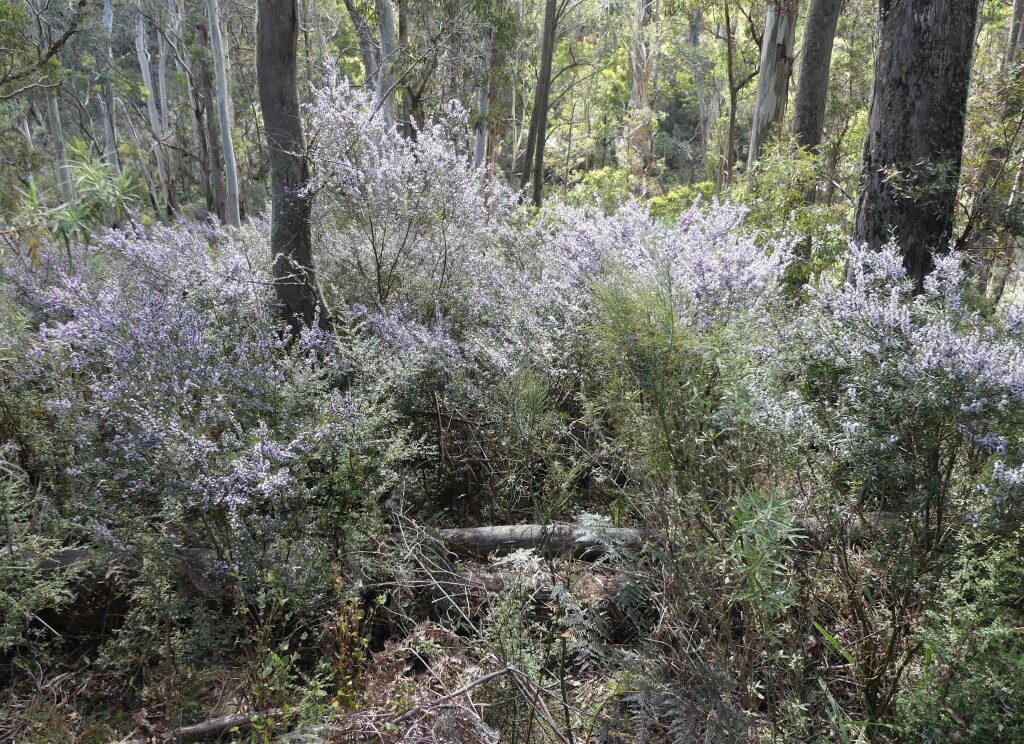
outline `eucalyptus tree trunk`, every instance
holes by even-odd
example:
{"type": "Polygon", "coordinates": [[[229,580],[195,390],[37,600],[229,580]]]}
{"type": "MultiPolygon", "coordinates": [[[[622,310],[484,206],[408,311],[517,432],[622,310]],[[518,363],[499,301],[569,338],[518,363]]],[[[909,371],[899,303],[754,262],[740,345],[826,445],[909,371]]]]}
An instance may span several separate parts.
{"type": "Polygon", "coordinates": [[[257,81],[269,156],[272,208],[271,223],[274,287],[282,316],[293,332],[318,322],[324,329],[330,324],[316,291],[311,238],[311,196],[307,190],[310,179],[301,116],[297,78],[298,18],[296,0],[258,0],[257,45],[257,81]]]}
{"type": "Polygon", "coordinates": [[[158,56],[157,65],[157,88],[159,96],[158,107],[160,115],[161,137],[169,131],[170,125],[168,106],[169,102],[167,80],[167,60],[169,51],[165,31],[165,21],[161,16],[157,21],[157,52],[158,56]]]}
{"type": "Polygon", "coordinates": [[[74,198],[70,167],[68,162],[57,92],[59,88],[46,88],[46,97],[48,112],[49,125],[54,148],[58,190],[62,203],[70,203],[74,198]]]}
{"type": "MultiPolygon", "coordinates": [[[[485,156],[486,165],[493,167],[497,145],[501,140],[504,117],[489,115],[487,124],[488,130],[486,139],[485,156]]],[[[488,112],[500,110],[502,102],[502,88],[494,75],[490,75],[488,81],[488,112]]],[[[504,69],[505,57],[500,46],[496,48],[492,42],[490,53],[490,69],[504,69]]]]}
{"type": "Polygon", "coordinates": [[[729,0],[725,0],[724,5],[725,36],[727,64],[727,79],[729,99],[728,121],[722,167],[719,172],[720,176],[716,180],[716,193],[720,193],[725,187],[732,187],[734,162],[736,157],[735,136],[737,113],[737,106],[739,87],[736,79],[735,60],[735,45],[734,28],[731,21],[729,0]]]}
{"type": "Polygon", "coordinates": [[[105,35],[104,39],[105,65],[101,89],[100,102],[103,116],[104,132],[104,158],[116,174],[120,175],[120,164],[116,141],[115,104],[112,85],[110,79],[113,68],[113,62],[111,50],[111,39],[113,31],[113,13],[112,0],[104,0],[102,23],[105,35]]]}
{"type": "Polygon", "coordinates": [[[794,104],[793,133],[798,145],[816,151],[821,143],[825,115],[831,60],[838,19],[843,0],[811,0],[805,27],[801,52],[801,62],[796,96],[794,104]]]}
{"type": "Polygon", "coordinates": [[[150,129],[155,140],[153,151],[157,166],[157,172],[164,206],[169,214],[173,214],[173,209],[171,205],[171,195],[169,191],[160,120],[156,102],[157,95],[152,78],[145,25],[142,12],[137,11],[135,21],[135,29],[136,33],[135,42],[137,57],[144,86],[146,90],[146,105],[150,129]]]}
{"type": "Polygon", "coordinates": [[[482,166],[486,160],[488,140],[489,122],[491,51],[491,32],[488,28],[484,33],[480,44],[481,64],[481,77],[478,90],[477,121],[474,140],[474,165],[478,168],[482,166]]]}
{"type": "MultiPolygon", "coordinates": [[[[166,144],[171,134],[169,113],[170,103],[167,81],[167,63],[170,52],[170,45],[166,37],[167,29],[163,18],[158,18],[157,40],[158,63],[157,88],[159,97],[158,108],[160,115],[160,130],[159,137],[163,144],[167,182],[167,186],[172,211],[178,212],[180,208],[176,179],[175,162],[172,149],[166,144]]],[[[173,0],[168,0],[169,8],[173,14],[173,0]]]]}
{"type": "MultiPolygon", "coordinates": [[[[412,86],[408,84],[400,85],[401,95],[401,106],[400,123],[403,136],[407,139],[414,139],[417,134],[418,119],[417,114],[422,114],[422,107],[417,104],[412,86]]],[[[410,0],[396,0],[398,36],[398,49],[409,49],[409,38],[408,34],[409,16],[408,7],[410,0]]]]}
{"type": "Polygon", "coordinates": [[[377,57],[377,48],[373,37],[373,33],[369,26],[358,10],[353,0],[344,0],[345,7],[351,20],[358,39],[361,60],[365,71],[365,79],[364,84],[371,93],[376,93],[378,64],[377,57]]]}
{"type": "MultiPolygon", "coordinates": [[[[713,62],[700,53],[700,45],[704,22],[703,10],[698,7],[691,14],[689,20],[689,41],[693,58],[691,65],[694,75],[694,81],[698,103],[699,117],[699,144],[698,159],[706,174],[708,171],[708,156],[710,143],[714,126],[719,117],[721,108],[721,91],[716,82],[713,72],[713,62]]],[[[691,184],[694,179],[695,167],[691,166],[691,184]]]]}
{"type": "Polygon", "coordinates": [[[134,143],[140,172],[149,194],[152,207],[155,213],[159,215],[161,210],[160,203],[160,199],[151,175],[148,160],[143,154],[145,150],[130,117],[126,117],[128,128],[134,143]]]}
{"type": "Polygon", "coordinates": [[[1005,58],[1005,64],[1008,65],[1019,61],[1017,57],[1021,47],[1022,37],[1022,25],[1024,25],[1024,0],[1014,0],[1012,14],[1009,36],[1005,58]]]}
{"type": "Polygon", "coordinates": [[[182,31],[185,14],[184,0],[177,0],[177,8],[174,0],[168,0],[168,9],[175,19],[170,29],[174,39],[175,58],[175,69],[185,75],[189,109],[196,155],[199,166],[199,183],[207,211],[215,212],[214,194],[212,189],[208,147],[202,119],[203,115],[199,105],[195,72],[182,31]]]}
{"type": "Polygon", "coordinates": [[[989,147],[987,163],[979,178],[971,214],[964,231],[957,240],[965,245],[973,232],[981,228],[981,235],[973,242],[969,264],[974,274],[981,295],[994,303],[1000,299],[1005,282],[1005,274],[1015,262],[1015,238],[1006,227],[1007,217],[1016,197],[1021,175],[1021,160],[1016,133],[1024,119],[1021,97],[1016,94],[1024,77],[1024,67],[1019,56],[1022,40],[1020,15],[1024,10],[1024,0],[1015,0],[1004,60],[1007,90],[1013,92],[1002,101],[1001,119],[1008,128],[1006,136],[997,138],[989,147]],[[1003,189],[1012,178],[1010,189],[1003,189]]]}
{"type": "Polygon", "coordinates": [[[377,0],[377,7],[379,19],[379,40],[380,62],[377,74],[377,106],[383,110],[386,125],[390,130],[395,124],[394,83],[391,67],[394,63],[397,50],[395,16],[391,0],[377,0]]]}
{"type": "Polygon", "coordinates": [[[206,0],[210,42],[217,92],[217,101],[225,176],[225,188],[227,224],[237,227],[241,224],[238,176],[232,137],[231,103],[228,82],[227,59],[221,32],[218,0],[206,0]]]}
{"type": "Polygon", "coordinates": [[[197,40],[203,52],[200,56],[198,68],[200,90],[202,97],[202,103],[209,157],[211,186],[215,210],[222,223],[227,223],[227,199],[223,174],[222,149],[216,145],[220,140],[217,119],[215,115],[215,103],[213,77],[207,59],[210,48],[207,27],[204,21],[197,23],[197,40]]]}
{"type": "Polygon", "coordinates": [[[647,38],[654,11],[654,0],[637,0],[630,57],[631,81],[631,92],[629,104],[630,115],[627,119],[628,133],[627,139],[630,158],[639,174],[645,174],[653,159],[653,136],[650,94],[653,59],[653,50],[647,38]]]}
{"type": "Polygon", "coordinates": [[[961,160],[968,90],[979,0],[880,0],[880,41],[875,64],[875,74],[856,223],[856,237],[876,250],[894,238],[903,255],[903,263],[920,292],[926,274],[932,269],[934,252],[947,250],[952,233],[961,160]]]}
{"type": "MultiPolygon", "coordinates": [[[[19,129],[26,141],[27,148],[30,152],[35,147],[30,125],[28,116],[27,114],[19,120],[19,129]]],[[[26,174],[30,171],[26,170],[26,174]]]]}
{"type": "Polygon", "coordinates": [[[540,49],[540,61],[521,180],[521,185],[523,189],[532,180],[532,200],[534,205],[539,207],[542,201],[544,173],[543,165],[552,71],[552,62],[555,45],[557,20],[557,0],[545,0],[545,10],[540,49]]]}
{"type": "MultiPolygon", "coordinates": [[[[61,201],[66,204],[71,202],[74,196],[63,131],[58,94],[60,89],[59,85],[55,87],[46,87],[45,92],[49,128],[53,142],[57,187],[61,201]]],[[[43,44],[48,42],[49,30],[44,24],[42,16],[42,9],[37,0],[30,0],[30,5],[35,16],[31,25],[31,31],[34,42],[41,48],[43,44]]]]}
{"type": "Polygon", "coordinates": [[[770,0],[762,42],[760,68],[748,160],[748,169],[753,167],[772,128],[781,124],[784,119],[788,98],[788,92],[794,57],[795,34],[797,22],[798,0],[770,0]]]}

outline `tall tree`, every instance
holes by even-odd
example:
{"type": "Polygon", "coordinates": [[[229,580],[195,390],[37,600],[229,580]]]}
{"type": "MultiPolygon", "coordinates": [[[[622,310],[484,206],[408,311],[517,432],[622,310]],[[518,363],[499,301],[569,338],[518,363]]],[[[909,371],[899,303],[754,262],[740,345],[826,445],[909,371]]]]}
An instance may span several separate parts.
{"type": "Polygon", "coordinates": [[[135,19],[135,42],[137,58],[144,87],[146,91],[146,104],[149,126],[155,141],[153,151],[157,166],[157,172],[165,208],[169,214],[175,213],[176,196],[170,187],[163,138],[163,132],[157,106],[158,94],[153,82],[150,65],[151,61],[148,49],[148,36],[142,11],[138,10],[135,19]]]}
{"type": "Polygon", "coordinates": [[[474,141],[474,165],[479,168],[486,160],[488,134],[490,126],[489,119],[490,91],[490,72],[492,61],[491,40],[492,32],[489,28],[484,30],[481,40],[480,51],[480,61],[481,71],[479,87],[477,93],[477,120],[474,141]]]}
{"type": "Polygon", "coordinates": [[[209,160],[209,151],[203,123],[203,112],[199,105],[198,88],[193,64],[183,37],[183,29],[185,14],[185,0],[169,0],[169,9],[173,18],[173,22],[168,32],[173,40],[172,46],[176,70],[185,77],[187,95],[196,156],[199,167],[199,179],[200,189],[208,212],[215,212],[214,194],[211,185],[211,172],[209,160]]]}
{"type": "Polygon", "coordinates": [[[1019,193],[1022,175],[1022,161],[1020,155],[1020,143],[1024,127],[1024,102],[1020,94],[1024,71],[1020,58],[1021,36],[1021,16],[1024,0],[1015,0],[1000,79],[996,133],[989,145],[987,160],[967,189],[972,197],[967,219],[957,238],[957,247],[970,249],[969,262],[981,294],[994,304],[1002,298],[1008,276],[1015,262],[1016,244],[1010,214],[1019,193]]]}
{"type": "Polygon", "coordinates": [[[379,43],[380,61],[377,73],[377,106],[383,110],[386,125],[390,128],[395,125],[394,82],[390,67],[394,64],[397,51],[396,30],[394,9],[391,0],[377,0],[377,7],[379,18],[379,43]]]}
{"type": "Polygon", "coordinates": [[[111,79],[113,71],[113,59],[111,51],[111,39],[113,32],[113,7],[112,0],[104,0],[102,16],[102,24],[104,31],[103,47],[104,51],[104,70],[102,79],[100,103],[103,116],[104,130],[104,157],[115,173],[120,174],[120,164],[117,150],[116,137],[115,103],[111,79]]]}
{"type": "Polygon", "coordinates": [[[872,101],[870,105],[861,190],[856,219],[856,237],[877,249],[893,238],[901,249],[905,266],[920,291],[926,274],[932,269],[934,252],[946,250],[952,234],[961,159],[968,92],[979,0],[880,0],[880,41],[876,59],[872,101]]]}
{"type": "MultiPolygon", "coordinates": [[[[73,191],[70,167],[68,162],[58,95],[60,88],[59,79],[56,85],[48,85],[44,87],[49,126],[55,157],[56,177],[60,199],[64,203],[69,203],[73,198],[73,191]]],[[[53,41],[50,25],[44,20],[43,14],[44,8],[37,0],[30,0],[33,16],[31,26],[31,35],[41,55],[43,49],[52,49],[54,57],[60,45],[53,41]]],[[[4,81],[16,79],[13,73],[4,72],[4,81]]],[[[32,70],[40,69],[42,64],[32,70]]]]}
{"type": "Polygon", "coordinates": [[[1010,28],[1006,53],[1004,61],[1007,65],[1018,61],[1017,56],[1021,46],[1021,42],[1024,41],[1021,37],[1022,24],[1024,26],[1024,0],[1014,0],[1010,28]]]}
{"type": "Polygon", "coordinates": [[[220,13],[218,0],[207,0],[207,11],[209,27],[209,34],[217,92],[217,101],[225,176],[226,211],[227,223],[237,227],[241,223],[237,169],[231,131],[232,130],[231,103],[228,83],[227,58],[222,36],[220,22],[220,13]]]}
{"type": "Polygon", "coordinates": [[[543,166],[550,93],[552,78],[552,62],[554,53],[558,15],[558,0],[545,0],[545,9],[540,48],[540,61],[521,180],[523,189],[532,180],[532,200],[535,206],[540,206],[542,199],[544,173],[543,166]]]}
{"type": "Polygon", "coordinates": [[[748,168],[753,167],[759,157],[764,143],[771,129],[783,121],[788,101],[788,93],[794,58],[795,33],[797,24],[798,0],[769,0],[765,29],[762,39],[762,49],[755,107],[748,158],[748,168]]]}
{"type": "Polygon", "coordinates": [[[821,142],[825,115],[831,60],[838,19],[843,0],[811,0],[802,43],[800,69],[796,97],[794,103],[793,132],[797,145],[816,151],[821,142]]]}
{"type": "Polygon", "coordinates": [[[202,109],[205,115],[206,140],[208,145],[211,188],[215,210],[222,223],[227,223],[227,197],[224,183],[222,159],[222,148],[217,145],[220,141],[217,117],[214,113],[216,107],[215,102],[213,77],[208,60],[210,48],[205,12],[196,24],[196,38],[201,51],[198,62],[198,81],[202,98],[202,109]]]}
{"type": "Polygon", "coordinates": [[[653,135],[651,101],[651,81],[654,57],[654,47],[648,38],[650,25],[654,15],[655,0],[637,0],[633,28],[632,44],[630,53],[631,87],[629,107],[631,115],[627,118],[629,153],[637,172],[646,173],[653,159],[653,135]]]}
{"type": "Polygon", "coordinates": [[[257,82],[268,148],[271,180],[271,243],[275,292],[284,319],[293,330],[311,326],[317,316],[321,326],[327,327],[328,321],[316,291],[311,239],[311,196],[308,192],[309,172],[301,115],[297,73],[298,11],[296,0],[259,0],[257,30],[257,82]]]}
{"type": "Polygon", "coordinates": [[[695,176],[697,162],[706,172],[708,165],[708,152],[713,130],[721,112],[721,91],[713,76],[714,60],[707,57],[701,50],[701,37],[704,30],[704,10],[699,5],[690,12],[688,27],[689,53],[689,66],[692,70],[699,114],[698,151],[691,168],[691,182],[695,176]]]}
{"type": "Polygon", "coordinates": [[[73,191],[70,166],[68,160],[58,99],[59,86],[55,88],[46,88],[46,97],[50,130],[56,158],[56,169],[59,195],[63,203],[70,203],[73,198],[73,191]]]}
{"type": "Polygon", "coordinates": [[[371,93],[375,93],[376,89],[377,69],[377,51],[371,28],[363,17],[353,0],[344,0],[345,7],[355,30],[358,40],[361,60],[364,68],[365,84],[371,93]]]}

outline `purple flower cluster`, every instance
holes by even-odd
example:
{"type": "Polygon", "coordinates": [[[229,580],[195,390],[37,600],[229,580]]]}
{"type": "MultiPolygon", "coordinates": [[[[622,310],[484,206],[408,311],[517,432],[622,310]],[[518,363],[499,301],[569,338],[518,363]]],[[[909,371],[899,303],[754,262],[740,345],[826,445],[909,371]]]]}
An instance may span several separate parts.
{"type": "Polygon", "coordinates": [[[942,497],[979,492],[969,473],[989,462],[992,474],[989,486],[999,486],[1004,498],[1015,488],[1014,499],[1020,504],[1020,484],[1003,474],[1016,472],[1002,461],[1023,462],[1024,347],[1009,321],[1009,332],[1001,331],[977,312],[969,311],[963,297],[964,273],[956,257],[940,258],[921,295],[914,296],[897,251],[891,247],[877,253],[851,244],[844,279],[824,280],[810,290],[808,304],[786,325],[764,357],[782,379],[804,379],[799,391],[768,392],[763,395],[762,424],[775,428],[791,440],[800,437],[826,447],[850,482],[895,482],[908,492],[929,492],[942,497]],[[944,479],[938,476],[938,468],[952,468],[944,479]]]}
{"type": "Polygon", "coordinates": [[[145,230],[133,225],[97,236],[89,247],[75,245],[72,266],[7,266],[1,290],[13,295],[38,329],[16,373],[27,387],[38,391],[64,465],[49,484],[58,499],[66,491],[80,524],[94,527],[82,536],[116,547],[134,544],[138,525],[176,525],[175,531],[207,530],[191,539],[230,546],[234,563],[253,566],[263,543],[286,531],[318,477],[316,468],[341,454],[358,470],[370,502],[387,484],[368,463],[386,464],[408,453],[388,450],[398,439],[386,396],[377,388],[340,393],[336,384],[352,371],[352,360],[335,338],[315,329],[288,343],[270,293],[269,252],[259,223],[229,234],[214,224],[186,221],[145,230]]]}

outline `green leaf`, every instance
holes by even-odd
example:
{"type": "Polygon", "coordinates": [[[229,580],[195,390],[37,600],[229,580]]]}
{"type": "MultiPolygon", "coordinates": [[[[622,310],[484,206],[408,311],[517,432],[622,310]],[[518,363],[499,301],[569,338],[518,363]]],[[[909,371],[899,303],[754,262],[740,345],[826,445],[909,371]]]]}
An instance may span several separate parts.
{"type": "Polygon", "coordinates": [[[850,652],[833,636],[820,624],[815,619],[812,623],[816,630],[820,633],[833,649],[849,662],[853,666],[857,668],[856,661],[850,652]]]}

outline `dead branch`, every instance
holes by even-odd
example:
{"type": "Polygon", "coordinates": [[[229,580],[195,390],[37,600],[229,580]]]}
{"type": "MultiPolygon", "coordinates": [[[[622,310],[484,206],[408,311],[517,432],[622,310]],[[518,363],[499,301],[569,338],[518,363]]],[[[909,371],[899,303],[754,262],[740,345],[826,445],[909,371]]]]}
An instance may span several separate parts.
{"type": "Polygon", "coordinates": [[[218,738],[235,728],[244,729],[251,727],[255,718],[265,719],[282,715],[280,708],[256,713],[245,713],[216,717],[196,724],[175,728],[149,739],[135,739],[122,741],[116,744],[150,744],[161,743],[188,744],[192,742],[200,742],[218,738]]]}

